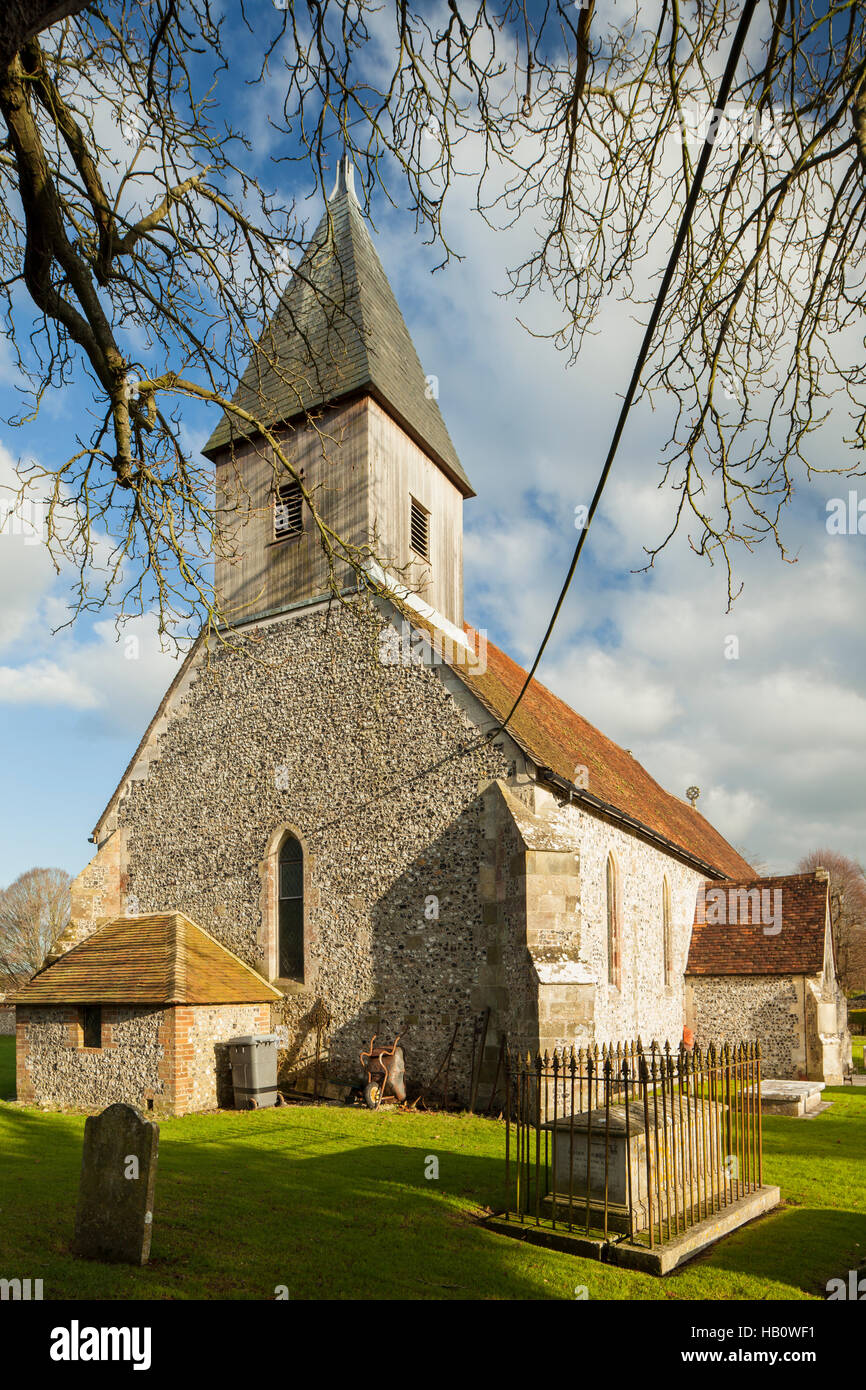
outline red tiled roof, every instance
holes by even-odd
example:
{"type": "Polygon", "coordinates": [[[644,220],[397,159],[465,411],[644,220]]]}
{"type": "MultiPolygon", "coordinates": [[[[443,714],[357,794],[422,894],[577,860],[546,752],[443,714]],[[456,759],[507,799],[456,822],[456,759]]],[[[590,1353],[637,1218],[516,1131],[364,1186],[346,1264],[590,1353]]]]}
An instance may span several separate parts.
{"type": "MultiPolygon", "coordinates": [[[[508,728],[535,761],[573,784],[578,766],[587,768],[587,790],[591,795],[631,817],[723,875],[736,877],[753,873],[752,867],[735,851],[696,809],[662,788],[630,753],[619,747],[534,679],[508,728]]],[[[491,713],[501,720],[507,716],[526,678],[526,672],[488,640],[485,673],[476,673],[471,664],[455,664],[455,670],[491,713]]],[[[467,623],[464,627],[474,647],[478,639],[474,630],[467,623]]]]}
{"type": "Polygon", "coordinates": [[[829,896],[829,880],[814,873],[707,883],[705,904],[699,899],[692,934],[686,974],[704,976],[740,974],[782,974],[815,975],[822,971],[829,896]],[[763,901],[763,912],[756,896],[747,902],[744,894],[751,890],[770,894],[763,901]],[[780,909],[780,922],[775,919],[775,907],[780,909]],[[725,895],[721,900],[713,896],[717,890],[725,895]]]}
{"type": "Polygon", "coordinates": [[[103,926],[35,977],[16,995],[15,1004],[25,1006],[58,1003],[129,1003],[204,1004],[268,1002],[282,997],[279,991],[182,913],[169,912],[117,918],[103,926]]]}
{"type": "MultiPolygon", "coordinates": [[[[661,788],[640,763],[534,679],[508,728],[536,763],[572,783],[578,766],[587,768],[589,796],[618,810],[721,876],[740,877],[754,873],[752,867],[691,805],[661,788]]],[[[461,661],[452,667],[492,715],[501,720],[508,715],[527,673],[488,640],[486,656],[487,668],[483,675],[461,661]]],[[[201,635],[186,657],[97,824],[93,838],[98,841],[100,828],[119,796],[149,738],[200,647],[201,635]]],[[[396,606],[411,623],[430,632],[435,631],[431,623],[398,601],[396,606]]],[[[474,646],[478,635],[468,623],[464,628],[474,646]]]]}

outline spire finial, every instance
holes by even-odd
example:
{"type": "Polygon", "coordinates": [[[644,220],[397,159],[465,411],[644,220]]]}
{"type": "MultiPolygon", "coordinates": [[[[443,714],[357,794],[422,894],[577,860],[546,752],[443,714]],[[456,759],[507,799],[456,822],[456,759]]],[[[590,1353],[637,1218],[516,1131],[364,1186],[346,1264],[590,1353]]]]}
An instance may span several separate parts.
{"type": "Polygon", "coordinates": [[[335,184],[329,199],[331,201],[341,194],[350,194],[356,198],[354,186],[354,166],[349,153],[345,149],[338,162],[335,184]]]}

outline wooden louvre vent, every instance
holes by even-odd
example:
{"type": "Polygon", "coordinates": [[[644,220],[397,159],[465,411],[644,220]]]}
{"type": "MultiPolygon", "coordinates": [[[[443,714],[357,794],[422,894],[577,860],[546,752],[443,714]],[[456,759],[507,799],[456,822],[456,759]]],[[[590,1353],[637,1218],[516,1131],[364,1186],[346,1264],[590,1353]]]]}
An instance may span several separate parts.
{"type": "Polygon", "coordinates": [[[300,483],[293,481],[279,487],[274,495],[274,538],[280,539],[299,534],[303,531],[303,499],[300,483]]]}
{"type": "Polygon", "coordinates": [[[429,559],[429,513],[412,497],[411,502],[410,531],[410,543],[413,551],[425,559],[429,559]]]}

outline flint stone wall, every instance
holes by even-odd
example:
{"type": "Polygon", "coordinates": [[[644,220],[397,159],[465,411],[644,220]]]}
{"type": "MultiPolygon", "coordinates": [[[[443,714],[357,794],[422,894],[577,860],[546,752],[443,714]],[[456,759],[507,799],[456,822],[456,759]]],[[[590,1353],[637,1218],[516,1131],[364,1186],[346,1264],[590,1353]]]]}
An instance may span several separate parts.
{"type": "MultiPolygon", "coordinates": [[[[316,1043],[309,1012],[321,996],[333,1015],[326,1066],[338,1081],[360,1076],[359,1052],[375,1030],[386,1040],[404,1028],[409,1078],[423,1082],[436,1072],[457,1021],[478,1011],[473,987],[486,956],[479,897],[481,786],[514,770],[506,749],[488,745],[463,755],[459,750],[478,739],[478,726],[468,717],[462,684],[444,668],[385,664],[379,659],[385,619],[371,604],[335,605],[258,628],[238,647],[217,649],[201,661],[142,776],[130,779],[113,823],[126,831],[128,890],[137,912],[180,909],[249,964],[262,969],[275,929],[262,910],[266,850],[280,826],[290,827],[303,843],[307,867],[305,984],[284,986],[288,997],[274,1008],[274,1024],[285,1029],[282,1076],[308,1074],[316,1043]]],[[[471,1028],[460,1028],[451,1070],[452,1081],[468,1086],[471,1028]]]]}
{"type": "Polygon", "coordinates": [[[101,1108],[115,1102],[125,1102],[146,1110],[148,1097],[164,1097],[164,1063],[168,1050],[169,1010],[146,1007],[103,1006],[103,1047],[89,1050],[77,1045],[78,1008],[67,1006],[18,1006],[17,1051],[18,1100],[36,1102],[49,1108],[101,1108]]]}
{"type": "Polygon", "coordinates": [[[641,1036],[678,1043],[684,1022],[684,972],[696,895],[704,876],[642,840],[533,784],[527,761],[507,735],[479,747],[479,733],[496,725],[447,666],[392,663],[381,658],[401,620],[388,605],[353,599],[255,625],[249,636],[197,656],[164,704],[141,758],[100,830],[105,847],[126,846],[117,870],[127,912],[181,910],[268,978],[274,978],[276,852],[284,829],[302,841],[305,863],[305,983],[274,981],[287,997],[273,1009],[272,1026],[282,1033],[281,1079],[309,1077],[315,1051],[314,1004],[322,998],[333,1018],[325,1043],[323,1074],[341,1082],[359,1078],[359,1053],[375,1031],[384,1042],[403,1031],[409,1081],[428,1082],[442,1062],[457,1020],[462,1020],[450,1069],[452,1093],[468,1098],[473,1020],[489,1007],[488,1072],[502,1031],[520,1045],[543,1047],[641,1036]],[[509,825],[507,813],[484,811],[489,788],[502,781],[546,824],[538,844],[509,825]],[[606,861],[614,852],[620,891],[620,986],[607,979],[606,861]],[[670,885],[673,941],[672,982],[664,984],[662,889],[665,874],[670,885]]]}
{"type": "Polygon", "coordinates": [[[102,1006],[102,1048],[81,1047],[77,1006],[19,1006],[17,1038],[18,1100],[33,1101],[50,1108],[77,1109],[102,1108],[118,1101],[157,1113],[182,1114],[234,1106],[227,1042],[234,1036],[269,1032],[270,1009],[268,1004],[155,1007],[102,1006]]]}
{"type": "Polygon", "coordinates": [[[680,1043],[685,1018],[684,979],[698,887],[705,881],[703,874],[617,827],[572,806],[565,811],[575,818],[581,865],[581,949],[599,986],[596,996],[593,1041],[600,1043],[634,1038],[639,1032],[645,1042],[670,1040],[672,1047],[680,1043]],[[619,889],[621,980],[619,988],[608,982],[606,882],[607,857],[612,851],[616,865],[619,889]],[[672,952],[671,983],[665,984],[662,893],[665,875],[670,886],[672,952]]]}
{"type": "Polygon", "coordinates": [[[516,855],[505,824],[508,816],[499,816],[501,845],[486,872],[502,898],[498,909],[502,924],[519,919],[534,966],[532,994],[524,996],[519,1045],[548,1049],[641,1038],[679,1045],[685,1020],[684,978],[697,892],[704,875],[574,803],[561,803],[545,788],[534,784],[516,787],[512,801],[521,852],[516,855]],[[619,903],[620,983],[608,977],[607,860],[612,853],[616,865],[619,903]],[[666,877],[670,890],[671,972],[666,983],[664,954],[663,885],[666,877]],[[539,1042],[532,1041],[533,1027],[539,1042]]]}
{"type": "MultiPolygon", "coordinates": [[[[763,1076],[767,1078],[795,1079],[809,1075],[809,1062],[817,1065],[818,1059],[810,1056],[807,1062],[803,991],[804,977],[786,976],[726,976],[711,977],[692,976],[687,979],[687,1009],[689,1026],[694,1030],[697,1042],[702,1045],[712,1040],[760,1039],[763,1076]]],[[[805,1005],[808,1018],[813,1005],[807,988],[805,1005]]]]}

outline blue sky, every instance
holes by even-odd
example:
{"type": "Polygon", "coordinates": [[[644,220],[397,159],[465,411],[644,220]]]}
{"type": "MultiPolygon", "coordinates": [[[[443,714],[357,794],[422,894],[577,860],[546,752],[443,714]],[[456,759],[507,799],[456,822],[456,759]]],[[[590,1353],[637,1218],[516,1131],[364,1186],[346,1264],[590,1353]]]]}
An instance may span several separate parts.
{"type": "MultiPolygon", "coordinates": [[[[765,544],[737,558],[745,592],[727,614],[724,575],[692,554],[684,538],[675,541],[649,574],[633,573],[645,562],[642,547],[660,538],[672,515],[673,495],[659,487],[658,461],[671,430],[665,407],[639,410],[631,420],[581,568],[541,672],[545,683],[637,757],[663,785],[681,796],[691,783],[701,787],[701,809],[733,843],[780,872],[819,844],[861,857],[866,853],[863,620],[866,603],[866,535],[830,536],[826,527],[826,501],[858,487],[866,498],[863,479],[802,481],[784,522],[795,565],[765,544]],[[739,643],[739,657],[728,659],[731,636],[739,643]]],[[[439,378],[439,404],[466,471],[479,496],[465,505],[466,616],[521,662],[530,659],[543,631],[576,538],[573,508],[589,501],[629,372],[637,334],[629,303],[609,304],[587,349],[570,369],[551,343],[530,337],[516,321],[518,306],[501,296],[508,267],[530,229],[494,234],[472,213],[470,190],[457,188],[449,210],[448,234],[466,259],[432,275],[439,256],[414,233],[411,213],[376,201],[377,246],[426,370],[439,378]]],[[[0,884],[38,863],[79,871],[91,854],[88,837],[174,671],[173,658],[160,652],[153,621],[142,619],[117,640],[109,614],[51,635],[65,615],[70,576],[56,577],[43,550],[7,529],[0,534],[0,754],[3,782],[0,884]]],[[[0,425],[0,476],[22,455],[59,465],[89,401],[81,386],[47,396],[37,422],[17,429],[0,425]]],[[[256,95],[233,87],[234,120],[254,131],[260,161],[276,147],[256,95]]],[[[0,358],[0,415],[17,410],[12,364],[0,358]]],[[[824,431],[818,454],[837,457],[848,422],[839,416],[824,431]]],[[[213,422],[208,412],[190,407],[183,416],[191,438],[202,443],[213,422]]],[[[309,192],[301,171],[282,166],[285,192],[309,192]]],[[[550,307],[539,301],[536,322],[552,322],[550,307]]],[[[322,204],[312,201],[309,216],[314,226],[322,204]]]]}

